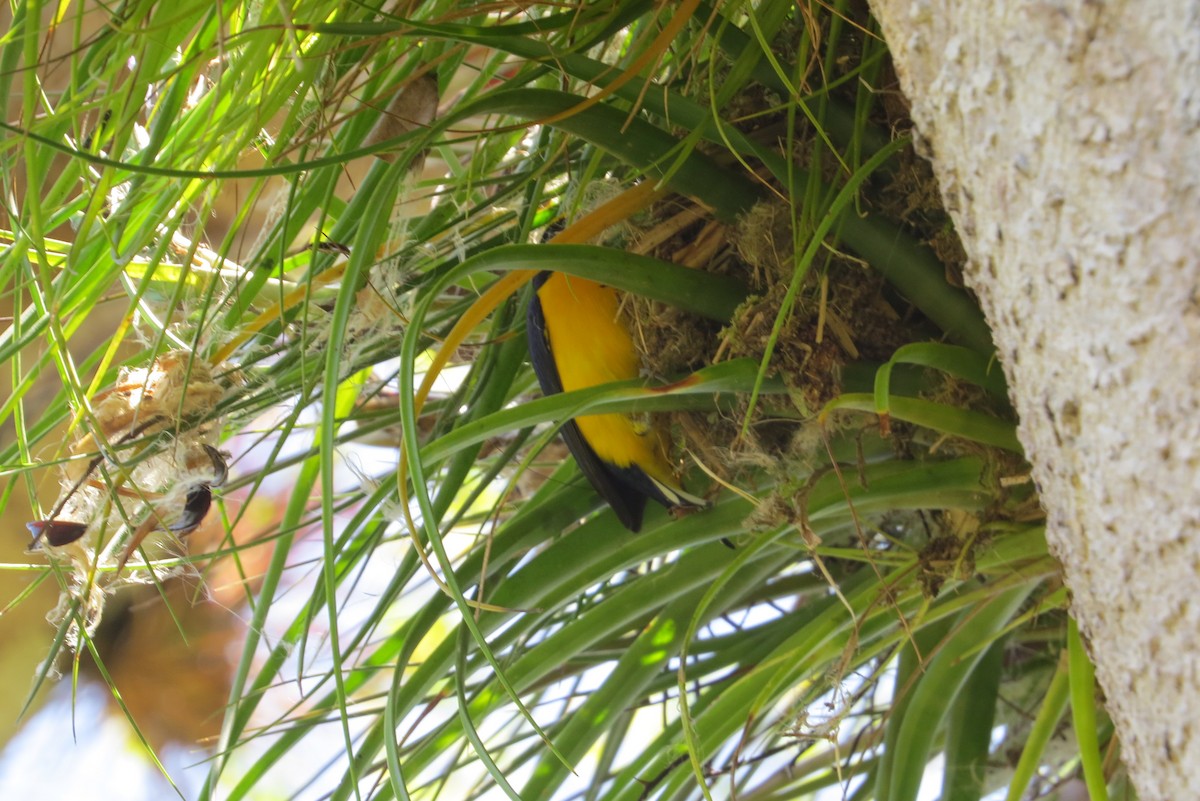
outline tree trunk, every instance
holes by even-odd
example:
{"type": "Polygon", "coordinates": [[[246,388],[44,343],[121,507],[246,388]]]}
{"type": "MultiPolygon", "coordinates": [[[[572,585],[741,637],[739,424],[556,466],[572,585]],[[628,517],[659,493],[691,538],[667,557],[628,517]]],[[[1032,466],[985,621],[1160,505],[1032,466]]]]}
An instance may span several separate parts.
{"type": "Polygon", "coordinates": [[[1200,780],[1200,441],[1200,3],[1152,0],[1099,3],[1092,0],[961,3],[944,0],[871,0],[892,51],[923,147],[933,161],[944,197],[969,255],[968,278],[991,324],[1021,419],[1020,433],[1048,514],[1048,539],[1063,565],[1074,613],[1085,635],[1141,801],[1193,798],[1200,780]]]}

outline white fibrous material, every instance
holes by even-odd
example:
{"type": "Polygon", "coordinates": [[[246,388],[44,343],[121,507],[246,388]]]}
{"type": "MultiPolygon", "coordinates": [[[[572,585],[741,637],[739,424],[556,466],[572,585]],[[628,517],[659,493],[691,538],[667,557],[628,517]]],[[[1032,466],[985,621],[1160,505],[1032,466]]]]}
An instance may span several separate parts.
{"type": "Polygon", "coordinates": [[[46,520],[29,524],[40,545],[51,558],[70,565],[70,577],[57,607],[47,617],[56,624],[72,618],[67,638],[78,641],[80,624],[90,634],[99,623],[105,596],[120,584],[160,580],[179,568],[124,569],[128,560],[137,568],[136,551],[151,554],[175,547],[179,538],[194,529],[210,508],[211,488],[224,482],[225,460],[215,446],[221,423],[213,414],[224,393],[206,362],[185,351],[171,351],[159,357],[148,367],[123,370],[115,386],[92,398],[89,430],[70,447],[72,457],[64,467],[60,495],[46,520]]]}

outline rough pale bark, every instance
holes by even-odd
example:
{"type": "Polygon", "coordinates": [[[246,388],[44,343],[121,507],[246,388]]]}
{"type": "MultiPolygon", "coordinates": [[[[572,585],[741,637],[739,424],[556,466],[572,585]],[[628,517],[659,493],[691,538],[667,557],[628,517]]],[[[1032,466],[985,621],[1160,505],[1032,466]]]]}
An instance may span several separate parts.
{"type": "Polygon", "coordinates": [[[943,0],[873,0],[919,130],[970,258],[969,279],[989,317],[1022,421],[1020,431],[1049,515],[1048,537],[1063,565],[1075,612],[1089,643],[1131,774],[1143,801],[1191,799],[1200,788],[1200,361],[1200,3],[1153,0],[1101,3],[1084,0],[966,3],[943,0]]]}

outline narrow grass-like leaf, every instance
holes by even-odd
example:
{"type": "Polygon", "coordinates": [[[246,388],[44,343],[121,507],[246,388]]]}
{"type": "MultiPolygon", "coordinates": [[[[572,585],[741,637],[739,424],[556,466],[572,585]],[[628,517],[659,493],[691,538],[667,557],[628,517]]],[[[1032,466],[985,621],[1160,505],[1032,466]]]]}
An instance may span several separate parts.
{"type": "Polygon", "coordinates": [[[975,667],[952,707],[946,725],[945,767],[942,788],[941,801],[978,801],[982,797],[992,738],[997,703],[1001,700],[999,694],[1003,672],[1005,640],[999,640],[988,647],[982,658],[975,667]]]}
{"type": "Polygon", "coordinates": [[[1103,757],[1100,749],[1096,716],[1095,672],[1079,632],[1077,621],[1071,616],[1068,620],[1067,639],[1070,704],[1077,742],[1080,750],[1080,761],[1090,801],[1108,801],[1107,783],[1104,776],[1103,757]]]}
{"type": "MultiPolygon", "coordinates": [[[[1023,454],[1023,448],[1017,437],[1015,424],[992,416],[970,410],[915,398],[891,396],[888,403],[892,417],[949,435],[1023,454]]],[[[821,416],[840,410],[854,410],[873,413],[876,408],[874,395],[853,393],[840,396],[829,402],[822,411],[821,416]]]]}
{"type": "Polygon", "coordinates": [[[939,370],[951,376],[971,383],[985,390],[991,398],[1007,402],[1007,388],[1002,370],[995,360],[963,347],[936,343],[914,343],[900,347],[877,371],[875,387],[876,412],[881,415],[887,412],[891,373],[897,364],[912,364],[939,370]]]}
{"type": "Polygon", "coordinates": [[[911,692],[912,696],[902,716],[895,716],[889,723],[884,757],[877,785],[878,801],[912,801],[916,799],[935,735],[942,726],[950,705],[944,702],[956,697],[984,655],[978,652],[973,656],[965,655],[976,643],[997,635],[1033,589],[1033,584],[1023,584],[1003,592],[977,609],[970,610],[958,618],[954,629],[927,660],[911,692]]]}
{"type": "Polygon", "coordinates": [[[1059,664],[1048,687],[1033,725],[1009,783],[1005,801],[1020,801],[1037,771],[1047,744],[1053,735],[1066,708],[1070,696],[1069,659],[1065,648],[1060,657],[1059,664]]]}

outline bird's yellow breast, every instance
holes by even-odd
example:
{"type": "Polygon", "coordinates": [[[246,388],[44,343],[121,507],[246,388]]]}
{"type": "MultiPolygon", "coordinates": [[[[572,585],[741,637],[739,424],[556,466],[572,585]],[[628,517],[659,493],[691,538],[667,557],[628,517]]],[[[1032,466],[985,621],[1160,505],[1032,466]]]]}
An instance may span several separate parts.
{"type": "MultiPolygon", "coordinates": [[[[538,290],[550,346],[564,392],[640,377],[640,364],[631,334],[619,317],[619,296],[613,288],[585,279],[554,272],[538,290]]],[[[665,444],[657,433],[638,423],[628,414],[612,413],[577,417],[576,421],[583,436],[600,459],[620,467],[635,465],[655,479],[673,485],[675,480],[667,458],[665,444]]]]}

